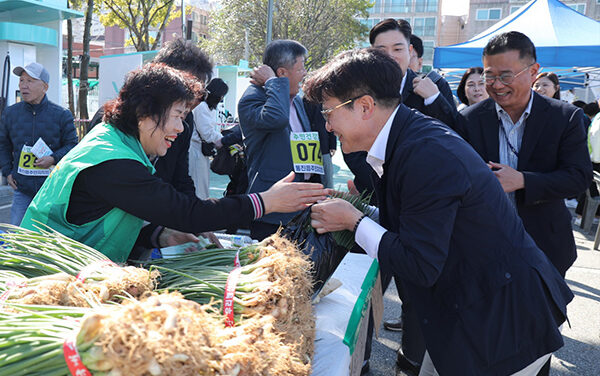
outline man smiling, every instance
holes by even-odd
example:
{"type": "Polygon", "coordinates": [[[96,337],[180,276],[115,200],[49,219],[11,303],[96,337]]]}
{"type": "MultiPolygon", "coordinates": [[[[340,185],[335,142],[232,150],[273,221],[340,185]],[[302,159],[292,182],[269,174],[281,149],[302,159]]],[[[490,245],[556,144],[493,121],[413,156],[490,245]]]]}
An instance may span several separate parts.
{"type": "Polygon", "coordinates": [[[469,142],[494,171],[504,190],[523,221],[525,228],[563,276],[576,259],[576,249],[571,227],[571,216],[564,203],[564,198],[575,197],[591,184],[592,172],[583,120],[585,116],[581,110],[566,103],[539,95],[530,88],[539,70],[533,43],[526,35],[513,31],[496,36],[489,41],[483,51],[484,79],[490,98],[466,109],[457,131],[469,142]]]}
{"type": "MultiPolygon", "coordinates": [[[[311,131],[309,120],[299,93],[300,85],[306,74],[304,65],[307,52],[306,48],[295,40],[275,40],[266,47],[263,57],[263,65],[255,68],[251,74],[251,85],[245,91],[238,104],[238,112],[246,150],[249,186],[248,193],[260,192],[269,188],[291,171],[295,171],[295,181],[304,181],[321,182],[320,176],[324,173],[321,157],[318,133],[311,131]],[[320,172],[312,169],[320,167],[320,172]]],[[[252,238],[260,240],[276,232],[280,224],[286,225],[295,214],[272,213],[252,222],[250,229],[252,238]]]]}
{"type": "Polygon", "coordinates": [[[528,235],[495,176],[472,148],[463,140],[437,120],[427,117],[400,104],[399,85],[402,73],[390,57],[376,50],[355,50],[342,53],[310,77],[303,88],[308,99],[323,103],[328,128],[341,138],[343,152],[368,151],[368,162],[379,177],[376,186],[379,204],[379,223],[365,216],[349,202],[339,199],[327,200],[312,206],[311,223],[318,233],[344,230],[355,231],[355,241],[372,257],[378,259],[382,273],[401,278],[404,292],[413,304],[427,351],[422,361],[421,375],[520,375],[535,375],[553,351],[561,347],[563,343],[558,327],[566,318],[566,305],[573,296],[564,280],[528,235]]]}
{"type": "MultiPolygon", "coordinates": [[[[583,111],[566,103],[537,94],[531,88],[539,69],[534,45],[526,35],[513,31],[498,35],[491,39],[483,50],[484,80],[490,98],[466,109],[462,114],[464,118],[456,129],[475,149],[494,172],[511,202],[516,209],[527,231],[563,277],[577,257],[571,224],[571,215],[564,203],[564,198],[575,197],[588,188],[592,180],[592,168],[586,141],[583,111]]],[[[539,375],[549,374],[550,363],[549,359],[539,375]]]]}

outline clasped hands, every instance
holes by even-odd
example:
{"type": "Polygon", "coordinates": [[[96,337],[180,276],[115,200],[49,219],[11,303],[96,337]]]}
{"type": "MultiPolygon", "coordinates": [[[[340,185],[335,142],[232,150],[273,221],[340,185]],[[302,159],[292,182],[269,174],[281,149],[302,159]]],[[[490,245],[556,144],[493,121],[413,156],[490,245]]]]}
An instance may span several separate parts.
{"type": "Polygon", "coordinates": [[[505,193],[513,192],[517,190],[525,188],[524,177],[523,173],[514,169],[507,165],[490,161],[487,164],[499,181],[505,193]]]}

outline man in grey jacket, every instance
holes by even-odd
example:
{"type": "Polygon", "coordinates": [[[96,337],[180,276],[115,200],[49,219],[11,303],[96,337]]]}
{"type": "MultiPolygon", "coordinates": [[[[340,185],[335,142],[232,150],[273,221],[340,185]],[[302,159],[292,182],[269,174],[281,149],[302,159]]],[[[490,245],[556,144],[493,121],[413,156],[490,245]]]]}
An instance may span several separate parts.
{"type": "MultiPolygon", "coordinates": [[[[251,75],[251,83],[240,100],[238,106],[238,112],[246,150],[249,186],[247,193],[261,192],[292,172],[295,172],[295,181],[307,181],[320,183],[323,169],[318,133],[311,131],[310,124],[299,91],[299,86],[306,73],[304,63],[307,52],[306,48],[296,41],[288,40],[276,40],[267,45],[263,58],[263,65],[254,69],[251,75]]],[[[285,226],[296,213],[271,213],[250,224],[251,238],[261,240],[276,232],[280,224],[285,226]]]]}
{"type": "Polygon", "coordinates": [[[61,158],[77,144],[78,140],[73,121],[73,117],[70,111],[48,100],[46,94],[50,77],[48,72],[41,64],[33,62],[24,67],[16,67],[12,72],[20,77],[19,88],[23,100],[5,109],[0,122],[0,167],[10,186],[14,189],[13,202],[11,209],[11,224],[19,225],[27,208],[51,171],[51,166],[56,165],[61,158]]]}

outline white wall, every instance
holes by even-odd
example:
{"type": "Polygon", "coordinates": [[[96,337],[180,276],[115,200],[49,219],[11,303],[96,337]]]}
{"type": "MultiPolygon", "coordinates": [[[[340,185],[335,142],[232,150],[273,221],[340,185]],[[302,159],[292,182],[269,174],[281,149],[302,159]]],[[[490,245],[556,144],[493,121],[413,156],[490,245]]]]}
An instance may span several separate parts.
{"type": "Polygon", "coordinates": [[[104,56],[99,59],[99,106],[101,106],[107,101],[116,98],[120,89],[123,84],[127,73],[143,65],[143,54],[124,54],[126,55],[104,56]]]}
{"type": "Polygon", "coordinates": [[[28,45],[13,43],[5,41],[0,41],[0,73],[3,70],[5,58],[8,51],[10,58],[9,87],[8,100],[7,105],[11,105],[15,103],[16,95],[18,88],[19,78],[11,72],[17,66],[22,66],[34,61],[36,58],[36,47],[28,45]]]}
{"type": "Polygon", "coordinates": [[[42,64],[48,71],[50,75],[49,87],[47,93],[48,99],[53,102],[59,104],[63,102],[61,101],[62,95],[62,24],[59,20],[38,25],[44,27],[51,29],[56,30],[57,34],[57,46],[39,45],[36,47],[37,51],[36,58],[38,63],[42,64]]]}
{"type": "Polygon", "coordinates": [[[61,103],[62,65],[61,50],[62,52],[61,23],[57,21],[39,25],[56,30],[58,36],[57,47],[45,45],[33,45],[4,41],[0,41],[0,73],[7,53],[9,51],[11,69],[10,70],[8,105],[14,105],[18,88],[19,77],[12,73],[13,69],[18,66],[24,66],[32,62],[37,62],[41,64],[48,70],[50,77],[49,87],[47,93],[48,99],[56,103],[61,103]]]}

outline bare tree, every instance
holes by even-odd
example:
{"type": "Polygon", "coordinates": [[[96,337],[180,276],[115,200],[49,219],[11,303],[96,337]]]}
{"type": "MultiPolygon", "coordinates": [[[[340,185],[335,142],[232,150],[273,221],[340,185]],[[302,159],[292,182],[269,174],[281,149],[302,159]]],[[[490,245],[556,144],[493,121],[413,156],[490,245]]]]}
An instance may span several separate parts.
{"type": "Polygon", "coordinates": [[[83,51],[81,56],[80,65],[79,97],[79,113],[81,119],[88,119],[89,117],[87,103],[88,91],[89,87],[88,80],[88,74],[90,59],[90,55],[89,51],[92,17],[93,16],[94,0],[87,0],[87,5],[85,15],[85,19],[83,41],[83,51]]]}
{"type": "MultiPolygon", "coordinates": [[[[74,98],[73,85],[73,66],[72,62],[73,56],[73,39],[72,20],[69,18],[67,21],[67,78],[68,103],[69,109],[74,117],[76,113],[75,110],[74,98]]],[[[70,0],[66,3],[68,8],[74,8],[79,6],[81,4],[75,0],[70,0]]]]}

